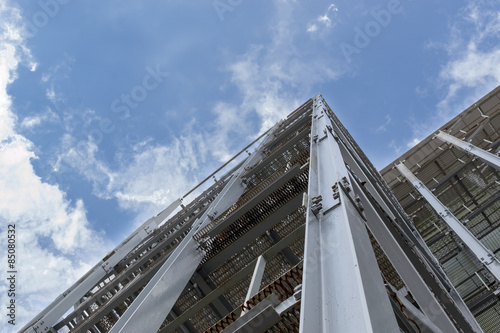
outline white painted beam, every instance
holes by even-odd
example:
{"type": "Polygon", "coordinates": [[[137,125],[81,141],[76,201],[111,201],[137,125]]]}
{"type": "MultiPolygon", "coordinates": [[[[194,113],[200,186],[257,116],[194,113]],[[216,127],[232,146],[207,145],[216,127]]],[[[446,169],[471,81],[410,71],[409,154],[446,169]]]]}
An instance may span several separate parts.
{"type": "Polygon", "coordinates": [[[402,175],[412,183],[416,190],[420,193],[439,215],[442,219],[455,233],[495,277],[496,279],[500,281],[500,262],[495,258],[494,254],[481,243],[449,210],[445,205],[441,203],[437,197],[402,163],[401,163],[396,166],[397,168],[402,175]]]}
{"type": "Polygon", "coordinates": [[[471,154],[477,157],[489,165],[496,168],[500,170],[500,157],[484,150],[468,142],[465,142],[447,133],[441,131],[435,136],[439,139],[450,144],[469,154],[471,154]]]}

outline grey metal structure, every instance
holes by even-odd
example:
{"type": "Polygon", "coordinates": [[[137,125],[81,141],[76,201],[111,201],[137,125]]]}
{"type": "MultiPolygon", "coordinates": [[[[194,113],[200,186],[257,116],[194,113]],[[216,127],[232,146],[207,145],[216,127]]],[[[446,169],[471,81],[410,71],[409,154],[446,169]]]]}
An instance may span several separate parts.
{"type": "MultiPolygon", "coordinates": [[[[157,216],[149,220],[91,271],[30,322],[21,332],[292,332],[484,332],[469,309],[475,310],[463,293],[428,241],[402,207],[398,196],[393,193],[322,97],[318,95],[304,104],[254,142],[257,147],[246,159],[241,156],[215,172],[223,175],[210,186],[206,184],[215,173],[203,181],[205,189],[187,204],[187,194],[157,216]]],[[[487,278],[484,270],[477,273],[491,292],[485,303],[496,297],[493,288],[494,275],[487,278]]],[[[482,264],[478,257],[464,250],[470,259],[482,264]]],[[[398,170],[388,168],[391,175],[398,170]]]]}
{"type": "Polygon", "coordinates": [[[500,286],[499,282],[500,236],[500,172],[498,168],[500,140],[500,87],[498,87],[444,125],[381,171],[383,177],[408,215],[412,218],[415,227],[443,269],[450,281],[485,332],[500,332],[500,286]]]}

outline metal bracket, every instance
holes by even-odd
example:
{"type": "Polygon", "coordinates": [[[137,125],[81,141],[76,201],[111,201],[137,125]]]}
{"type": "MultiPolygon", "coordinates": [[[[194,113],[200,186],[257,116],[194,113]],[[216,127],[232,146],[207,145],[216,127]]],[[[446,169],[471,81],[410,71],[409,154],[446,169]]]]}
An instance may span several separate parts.
{"type": "Polygon", "coordinates": [[[144,230],[148,235],[154,232],[155,230],[156,229],[150,226],[152,225],[149,225],[145,227],[144,230]]]}
{"type": "Polygon", "coordinates": [[[322,196],[320,195],[316,197],[314,197],[310,200],[312,201],[311,209],[314,215],[317,216],[322,209],[322,196]]]}
{"type": "Polygon", "coordinates": [[[350,193],[352,189],[351,190],[350,184],[347,178],[345,177],[344,176],[339,184],[342,189],[345,193],[345,194],[349,196],[349,192],[350,193]]]}
{"type": "Polygon", "coordinates": [[[339,183],[335,183],[332,187],[333,195],[333,199],[338,200],[336,199],[340,200],[339,187],[339,183]]]}
{"type": "Polygon", "coordinates": [[[211,214],[207,214],[207,217],[212,221],[216,218],[218,213],[217,211],[213,211],[211,214]]]}
{"type": "Polygon", "coordinates": [[[110,273],[113,269],[108,261],[104,262],[101,266],[104,270],[106,273],[110,273]]]}

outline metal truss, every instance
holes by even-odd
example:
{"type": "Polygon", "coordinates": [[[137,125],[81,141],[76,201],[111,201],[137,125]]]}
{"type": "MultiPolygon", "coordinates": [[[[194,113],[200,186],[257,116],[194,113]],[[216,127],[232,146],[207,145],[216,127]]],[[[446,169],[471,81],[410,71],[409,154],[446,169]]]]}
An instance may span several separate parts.
{"type": "Polygon", "coordinates": [[[23,328],[22,332],[162,332],[436,332],[483,332],[390,189],[321,96],[308,101],[268,131],[252,154],[228,171],[210,187],[186,205],[179,199],[157,216],[149,220],[121,244],[90,272],[23,328]]]}

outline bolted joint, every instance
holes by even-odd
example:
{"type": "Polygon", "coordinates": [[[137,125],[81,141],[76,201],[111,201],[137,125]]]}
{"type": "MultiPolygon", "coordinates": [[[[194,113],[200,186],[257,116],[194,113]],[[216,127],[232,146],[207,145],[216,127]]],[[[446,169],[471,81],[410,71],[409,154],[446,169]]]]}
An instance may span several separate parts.
{"type": "Polygon", "coordinates": [[[332,187],[333,195],[333,199],[338,200],[340,196],[339,192],[339,188],[338,183],[335,183],[332,187]]]}
{"type": "Polygon", "coordinates": [[[363,207],[360,197],[356,193],[355,198],[356,205],[359,211],[362,212],[364,211],[364,207],[363,207]]]}
{"type": "Polygon", "coordinates": [[[149,225],[145,227],[144,230],[148,235],[154,232],[155,230],[155,228],[150,225],[149,225]]]}
{"type": "Polygon", "coordinates": [[[314,197],[311,199],[312,203],[311,208],[312,212],[316,215],[322,210],[322,198],[320,194],[319,196],[315,197],[314,197]]]}
{"type": "Polygon", "coordinates": [[[211,214],[207,214],[207,217],[212,221],[215,219],[218,213],[217,211],[213,211],[211,214]]]}
{"type": "Polygon", "coordinates": [[[342,185],[347,193],[351,192],[351,189],[350,184],[347,178],[348,177],[343,177],[342,180],[342,185]]]}

